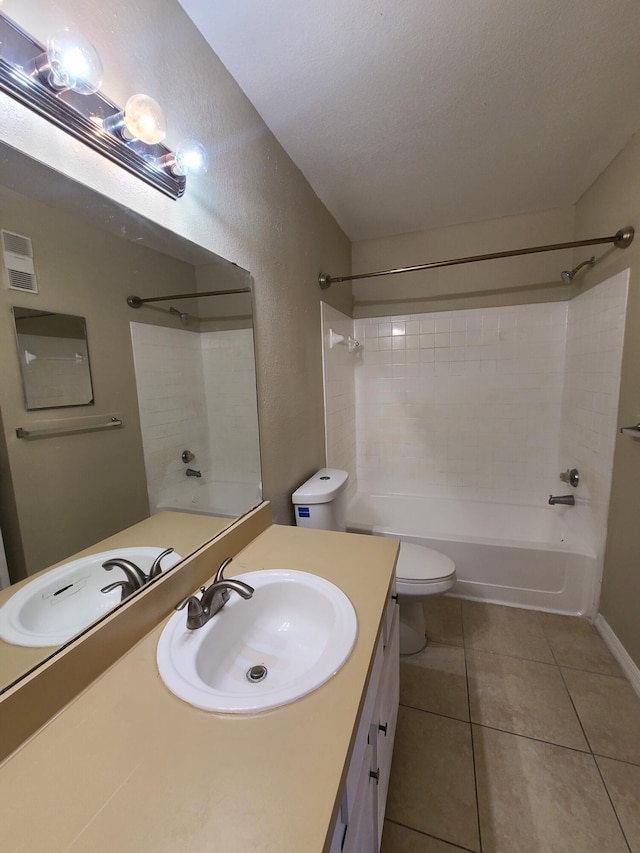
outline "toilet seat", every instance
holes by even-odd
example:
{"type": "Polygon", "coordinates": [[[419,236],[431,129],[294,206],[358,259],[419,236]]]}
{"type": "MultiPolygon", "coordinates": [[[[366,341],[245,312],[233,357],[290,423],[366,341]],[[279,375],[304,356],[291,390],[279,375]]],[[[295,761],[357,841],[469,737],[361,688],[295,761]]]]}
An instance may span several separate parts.
{"type": "Polygon", "coordinates": [[[442,553],[428,547],[402,541],[400,547],[396,569],[396,590],[400,607],[400,655],[419,653],[427,644],[425,618],[422,603],[432,596],[442,594],[451,590],[456,582],[456,569],[454,561],[442,553]]]}
{"type": "Polygon", "coordinates": [[[428,547],[402,541],[396,568],[396,579],[398,583],[409,585],[423,585],[438,584],[442,582],[452,582],[455,578],[455,562],[450,558],[442,553],[428,547]]]}

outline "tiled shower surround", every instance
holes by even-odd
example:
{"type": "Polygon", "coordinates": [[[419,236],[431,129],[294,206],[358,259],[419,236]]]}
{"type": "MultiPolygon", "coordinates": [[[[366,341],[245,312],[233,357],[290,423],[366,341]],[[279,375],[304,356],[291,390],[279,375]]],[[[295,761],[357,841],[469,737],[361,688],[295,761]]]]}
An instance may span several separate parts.
{"type": "Polygon", "coordinates": [[[623,338],[629,273],[625,271],[569,302],[563,402],[560,439],[560,461],[566,466],[578,468],[582,477],[576,511],[598,533],[597,550],[602,553],[606,528],[611,485],[613,454],[618,425],[617,418],[622,342],[623,338]]]}
{"type": "Polygon", "coordinates": [[[347,497],[348,501],[357,490],[357,478],[356,463],[357,457],[355,423],[356,410],[355,403],[354,366],[357,353],[349,351],[346,341],[353,332],[353,320],[327,304],[323,302],[321,306],[322,314],[323,360],[325,407],[325,434],[327,461],[328,466],[348,471],[349,475],[347,497]],[[331,330],[345,339],[331,348],[329,337],[331,330]]]}
{"type": "Polygon", "coordinates": [[[567,313],[566,302],[539,305],[415,315],[405,318],[377,318],[355,321],[355,335],[363,338],[363,360],[356,371],[358,458],[359,488],[366,491],[472,498],[508,502],[548,490],[557,465],[557,441],[559,432],[567,313]]]}
{"type": "MultiPolygon", "coordinates": [[[[232,490],[235,485],[250,485],[249,494],[257,496],[260,477],[260,464],[258,451],[253,334],[251,329],[244,329],[199,333],[131,322],[136,379],[150,507],[182,505],[196,509],[210,509],[237,514],[232,490]],[[196,455],[190,466],[202,472],[201,479],[186,478],[181,453],[186,448],[196,455]],[[215,508],[210,502],[215,496],[215,508]]],[[[243,510],[252,502],[242,494],[239,499],[243,510]]]]}
{"type": "MultiPolygon", "coordinates": [[[[621,274],[568,302],[561,302],[353,320],[353,335],[363,345],[353,353],[330,351],[324,334],[325,378],[328,464],[343,468],[344,449],[352,443],[356,446],[358,491],[545,505],[551,492],[559,495],[574,490],[559,481],[559,470],[576,466],[584,477],[576,494],[578,502],[590,503],[600,525],[606,524],[615,431],[627,285],[627,274],[621,274]],[[349,407],[339,405],[351,383],[355,389],[355,419],[348,420],[349,407]]],[[[349,319],[331,308],[333,322],[349,319]]]]}

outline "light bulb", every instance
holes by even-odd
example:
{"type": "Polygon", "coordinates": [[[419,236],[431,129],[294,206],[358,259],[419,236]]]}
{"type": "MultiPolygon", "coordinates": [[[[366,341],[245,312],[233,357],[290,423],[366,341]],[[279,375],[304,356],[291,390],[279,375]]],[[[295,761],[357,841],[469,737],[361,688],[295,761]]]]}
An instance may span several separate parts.
{"type": "Polygon", "coordinates": [[[192,139],[185,139],[176,147],[174,162],[170,170],[175,174],[180,176],[193,175],[201,175],[206,173],[208,169],[209,160],[206,148],[196,140],[192,139]]]}
{"type": "Polygon", "coordinates": [[[103,78],[103,66],[97,51],[89,41],[79,33],[68,28],[64,28],[55,32],[47,39],[47,52],[36,60],[36,67],[41,77],[45,78],[51,87],[57,90],[71,90],[84,95],[95,93],[101,86],[103,78]]]}
{"type": "Polygon", "coordinates": [[[124,109],[123,116],[124,126],[122,130],[123,137],[131,139],[137,139],[147,144],[152,145],[160,143],[164,139],[166,132],[166,125],[163,112],[159,104],[149,96],[141,94],[137,94],[128,99],[124,109]]]}

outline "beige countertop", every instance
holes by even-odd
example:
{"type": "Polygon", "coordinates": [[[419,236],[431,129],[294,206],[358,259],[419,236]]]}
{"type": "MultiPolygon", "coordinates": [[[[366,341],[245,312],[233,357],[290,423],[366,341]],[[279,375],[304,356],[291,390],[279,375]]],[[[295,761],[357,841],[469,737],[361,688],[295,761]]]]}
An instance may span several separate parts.
{"type": "MultiPolygon", "coordinates": [[[[15,592],[35,578],[67,562],[99,552],[139,546],[148,547],[171,547],[184,558],[219,533],[231,523],[232,519],[170,511],[159,513],[109,537],[5,589],[0,591],[0,606],[6,602],[15,592]]],[[[0,691],[46,659],[60,647],[30,647],[15,645],[0,639],[0,691]]]]}
{"type": "Polygon", "coordinates": [[[337,808],[340,786],[397,555],[397,540],[272,525],[236,556],[226,575],[262,568],[295,568],[319,574],[338,585],[352,601],[358,617],[358,638],[350,658],[336,675],[316,691],[287,706],[252,716],[220,715],[197,710],[171,694],[160,680],[155,662],[156,644],[165,622],[152,631],[18,751],[0,768],[0,794],[3,804],[2,850],[52,853],[56,851],[219,851],[223,853],[322,853],[337,808]]]}

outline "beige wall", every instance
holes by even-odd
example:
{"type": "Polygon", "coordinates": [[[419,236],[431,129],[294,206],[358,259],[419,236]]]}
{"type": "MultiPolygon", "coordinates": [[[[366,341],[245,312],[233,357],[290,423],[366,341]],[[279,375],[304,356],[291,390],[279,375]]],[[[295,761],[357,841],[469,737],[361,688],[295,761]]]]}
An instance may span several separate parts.
{"type": "MultiPolygon", "coordinates": [[[[350,243],[264,124],[252,105],[174,0],[113,0],[107,4],[92,0],[35,0],[27,5],[19,0],[4,0],[3,11],[42,40],[52,22],[59,18],[85,32],[100,51],[105,66],[104,93],[122,105],[133,92],[149,92],[165,107],[168,125],[167,145],[174,146],[185,136],[199,137],[212,156],[208,175],[190,182],[184,199],[171,201],[3,95],[0,99],[0,138],[172,230],[251,271],[255,283],[256,337],[264,493],[273,503],[274,521],[292,521],[290,493],[325,460],[318,274],[322,269],[350,271],[350,243]]],[[[351,310],[349,287],[326,297],[338,308],[351,310]]]]}
{"type": "MultiPolygon", "coordinates": [[[[569,288],[561,283],[560,274],[572,260],[570,250],[483,262],[356,281],[353,285],[355,317],[360,318],[490,306],[561,300],[569,297],[569,288]]],[[[573,240],[574,208],[556,210],[410,233],[382,239],[355,243],[352,252],[353,274],[422,264],[430,262],[573,240]]],[[[329,270],[332,275],[340,275],[339,271],[329,270]]],[[[346,286],[338,283],[332,289],[346,286]]]]}
{"type": "MultiPolygon", "coordinates": [[[[638,526],[640,515],[640,441],[623,436],[617,433],[604,576],[600,609],[605,618],[636,664],[640,667],[640,534],[638,526]]],[[[612,234],[626,226],[640,227],[640,135],[636,135],[579,201],[576,207],[576,239],[612,234]]],[[[618,426],[640,423],[640,240],[637,236],[634,243],[627,250],[601,249],[594,251],[599,262],[582,280],[582,288],[590,287],[629,267],[630,277],[620,393],[618,426]]],[[[589,256],[589,250],[575,250],[574,264],[589,256]]]]}
{"type": "MultiPolygon", "coordinates": [[[[148,516],[145,475],[129,326],[134,314],[125,301],[132,292],[142,296],[195,291],[195,271],[192,266],[117,237],[84,222],[82,218],[0,187],[0,227],[32,238],[39,294],[25,294],[0,286],[0,400],[4,429],[3,451],[0,455],[0,481],[3,491],[0,519],[13,581],[60,560],[148,516]],[[95,404],[87,406],[25,411],[11,307],[18,306],[85,316],[95,404]],[[61,419],[106,421],[111,414],[121,417],[125,426],[121,429],[32,440],[17,439],[15,430],[18,425],[31,430],[61,419]]],[[[176,326],[181,324],[164,310],[135,316],[135,320],[176,326]]]]}

